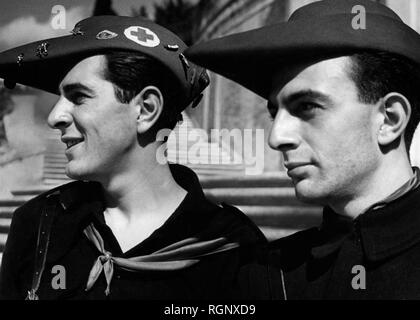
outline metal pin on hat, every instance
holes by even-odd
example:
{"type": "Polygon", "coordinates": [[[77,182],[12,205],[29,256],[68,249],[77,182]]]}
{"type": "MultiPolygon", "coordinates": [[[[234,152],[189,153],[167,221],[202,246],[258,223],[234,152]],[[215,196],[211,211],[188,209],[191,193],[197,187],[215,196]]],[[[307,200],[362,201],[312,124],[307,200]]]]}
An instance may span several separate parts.
{"type": "Polygon", "coordinates": [[[70,31],[70,33],[71,33],[75,36],[80,35],[84,35],[84,33],[85,32],[81,31],[81,27],[79,26],[75,26],[73,30],[70,31]]]}
{"type": "Polygon", "coordinates": [[[172,45],[168,44],[164,46],[167,50],[173,51],[177,51],[179,48],[179,46],[175,44],[176,45],[172,45]]]}
{"type": "Polygon", "coordinates": [[[36,55],[41,58],[48,56],[48,51],[49,43],[47,42],[42,42],[36,49],[36,55]]]}
{"type": "Polygon", "coordinates": [[[180,53],[179,55],[182,62],[188,69],[190,66],[186,58],[183,53],[180,53]]]}
{"type": "Polygon", "coordinates": [[[22,53],[17,56],[17,61],[16,61],[19,67],[22,65],[24,57],[24,54],[22,53]]]}

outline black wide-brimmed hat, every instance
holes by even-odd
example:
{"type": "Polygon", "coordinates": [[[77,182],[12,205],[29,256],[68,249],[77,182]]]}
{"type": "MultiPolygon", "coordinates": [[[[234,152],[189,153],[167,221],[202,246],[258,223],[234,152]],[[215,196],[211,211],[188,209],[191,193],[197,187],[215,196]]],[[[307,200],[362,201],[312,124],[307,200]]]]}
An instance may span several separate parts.
{"type": "Polygon", "coordinates": [[[273,74],[287,67],[296,62],[322,56],[344,55],[362,51],[385,51],[401,55],[410,59],[416,63],[420,64],[420,35],[404,23],[395,12],[383,5],[369,0],[325,0],[315,2],[300,8],[294,12],[288,21],[196,44],[189,48],[185,53],[190,60],[210,70],[220,74],[246,87],[264,98],[268,98],[271,90],[273,74]]]}
{"type": "Polygon", "coordinates": [[[181,39],[170,31],[149,20],[136,17],[108,16],[96,16],[79,21],[69,35],[34,42],[4,51],[0,55],[0,77],[4,79],[6,86],[11,87],[17,83],[26,85],[53,93],[58,94],[59,83],[70,69],[83,59],[91,56],[105,53],[116,50],[126,50],[140,53],[156,59],[172,74],[178,82],[180,89],[178,106],[182,110],[192,102],[196,104],[201,92],[209,85],[209,79],[205,70],[187,61],[183,53],[187,47],[181,39]]]}

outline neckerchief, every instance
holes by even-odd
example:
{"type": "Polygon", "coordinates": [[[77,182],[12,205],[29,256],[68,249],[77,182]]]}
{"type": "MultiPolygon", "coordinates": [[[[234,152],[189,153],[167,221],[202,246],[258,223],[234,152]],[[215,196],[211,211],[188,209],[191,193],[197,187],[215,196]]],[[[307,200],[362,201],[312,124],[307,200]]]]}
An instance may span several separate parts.
{"type": "Polygon", "coordinates": [[[103,238],[92,223],[83,231],[87,237],[95,246],[101,254],[96,260],[92,268],[87,282],[86,291],[90,290],[97,280],[103,270],[107,284],[105,294],[108,296],[110,292],[110,286],[114,270],[114,265],[129,271],[172,271],[184,269],[199,262],[201,257],[233,249],[239,247],[239,243],[233,242],[228,242],[227,238],[221,237],[206,241],[201,241],[197,238],[191,237],[172,244],[152,253],[152,254],[128,258],[114,257],[110,252],[105,250],[103,238]]]}

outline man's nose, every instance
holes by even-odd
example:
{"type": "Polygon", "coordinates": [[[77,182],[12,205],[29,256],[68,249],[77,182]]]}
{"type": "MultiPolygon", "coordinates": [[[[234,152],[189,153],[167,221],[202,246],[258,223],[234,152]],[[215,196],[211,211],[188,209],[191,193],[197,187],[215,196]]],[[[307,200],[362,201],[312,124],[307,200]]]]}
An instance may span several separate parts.
{"type": "Polygon", "coordinates": [[[69,101],[68,101],[62,97],[61,97],[55,105],[49,114],[48,119],[48,124],[51,128],[55,129],[59,129],[61,130],[67,127],[72,123],[73,119],[71,113],[71,107],[69,101]]]}
{"type": "Polygon", "coordinates": [[[279,110],[274,120],[269,136],[269,140],[268,142],[271,148],[279,151],[284,152],[288,150],[296,149],[300,143],[299,126],[299,119],[291,115],[285,110],[279,110]]]}

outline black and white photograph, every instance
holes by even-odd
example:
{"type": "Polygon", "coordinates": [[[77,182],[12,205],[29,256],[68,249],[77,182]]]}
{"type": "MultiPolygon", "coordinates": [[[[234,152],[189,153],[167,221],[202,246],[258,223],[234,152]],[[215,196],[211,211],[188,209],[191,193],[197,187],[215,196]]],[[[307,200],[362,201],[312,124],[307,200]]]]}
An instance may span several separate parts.
{"type": "Polygon", "coordinates": [[[0,0],[0,293],[1,304],[21,300],[139,300],[160,319],[252,319],[287,305],[287,300],[419,300],[420,292],[420,132],[417,128],[420,121],[420,0],[19,0],[15,2],[0,0]]]}

